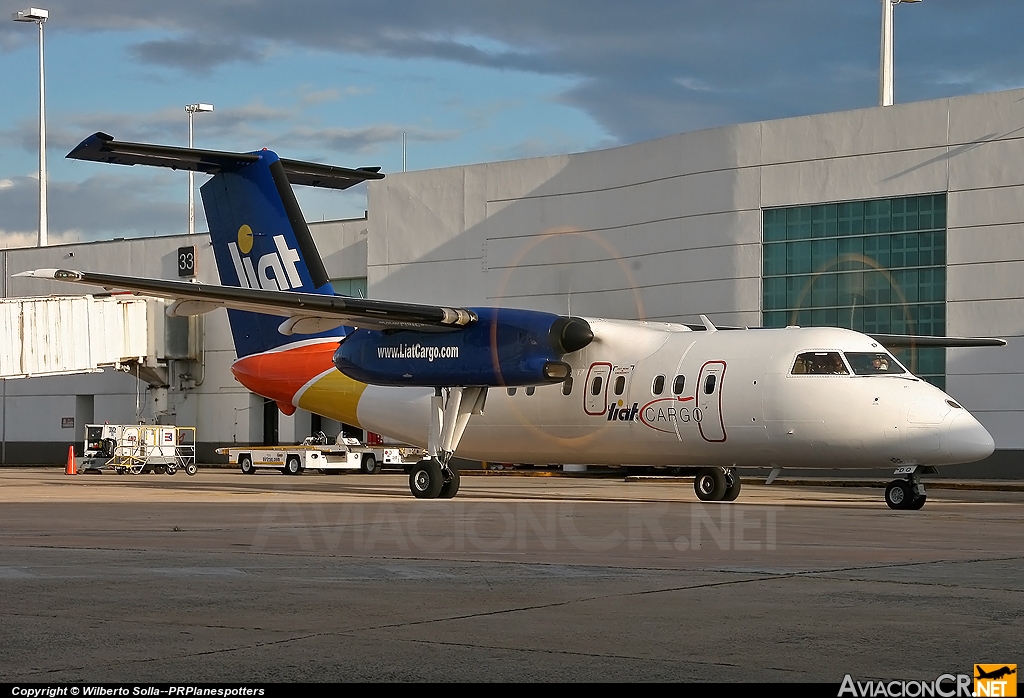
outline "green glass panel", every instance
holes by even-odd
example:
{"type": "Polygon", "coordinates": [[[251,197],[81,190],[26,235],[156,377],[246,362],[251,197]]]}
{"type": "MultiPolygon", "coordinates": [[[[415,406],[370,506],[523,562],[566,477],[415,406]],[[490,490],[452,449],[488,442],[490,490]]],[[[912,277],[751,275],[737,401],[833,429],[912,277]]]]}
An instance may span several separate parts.
{"type": "Polygon", "coordinates": [[[786,218],[787,214],[785,209],[768,209],[763,211],[763,242],[771,242],[784,241],[786,238],[786,218]]]}
{"type": "Polygon", "coordinates": [[[864,297],[866,305],[888,304],[890,301],[890,284],[889,279],[886,274],[878,271],[871,271],[864,274],[864,297]]]}
{"type": "Polygon", "coordinates": [[[918,238],[919,254],[919,264],[922,266],[945,266],[945,231],[930,232],[920,233],[918,238]]]}
{"type": "Polygon", "coordinates": [[[784,327],[787,325],[788,315],[786,312],[763,312],[763,327],[784,327]]]}
{"type": "Polygon", "coordinates": [[[786,307],[791,309],[796,308],[803,308],[809,306],[810,302],[810,283],[813,277],[807,276],[791,276],[786,279],[787,283],[787,300],[786,307]]]}
{"type": "Polygon", "coordinates": [[[904,267],[915,267],[919,265],[918,243],[919,233],[905,233],[890,236],[890,259],[889,266],[894,269],[904,267]]]}
{"type": "Polygon", "coordinates": [[[811,212],[810,207],[795,207],[787,210],[787,240],[802,240],[810,238],[811,216],[811,212]]]}
{"type": "Polygon", "coordinates": [[[859,306],[865,304],[864,289],[864,278],[865,274],[860,272],[837,274],[837,305],[842,306],[859,306]]]}
{"type": "Polygon", "coordinates": [[[810,273],[812,271],[811,252],[811,243],[808,241],[797,242],[789,243],[787,247],[788,257],[787,269],[790,274],[810,273]]]}
{"type": "Polygon", "coordinates": [[[811,237],[817,238],[826,237],[835,237],[837,230],[837,207],[834,203],[827,205],[819,205],[810,207],[811,213],[811,237]]]}
{"type": "Polygon", "coordinates": [[[907,231],[915,231],[919,229],[919,200],[916,196],[910,198],[896,199],[892,200],[891,212],[892,228],[892,232],[907,231]]]}
{"type": "Polygon", "coordinates": [[[921,268],[918,273],[918,300],[922,302],[937,302],[945,300],[945,267],[921,268]]]}
{"type": "Polygon", "coordinates": [[[917,322],[917,334],[929,336],[941,336],[945,334],[945,305],[937,303],[935,304],[922,304],[915,307],[917,322]]]}
{"type": "Polygon", "coordinates": [[[859,235],[863,233],[864,229],[864,206],[863,202],[850,202],[837,205],[837,231],[838,235],[859,235]]]}
{"type": "Polygon", "coordinates": [[[837,239],[837,254],[838,258],[837,269],[841,270],[856,269],[861,269],[865,267],[862,259],[864,255],[864,240],[860,237],[851,237],[837,239]]]}
{"type": "Polygon", "coordinates": [[[945,373],[945,349],[937,347],[926,347],[917,349],[917,374],[932,375],[945,373]]]}
{"type": "Polygon", "coordinates": [[[815,240],[811,242],[811,264],[813,271],[818,272],[835,269],[837,258],[838,242],[834,237],[829,239],[815,240]]]}
{"type": "Polygon", "coordinates": [[[890,307],[890,319],[889,332],[895,334],[917,334],[913,306],[898,305],[894,305],[890,307]]]}
{"type": "Polygon", "coordinates": [[[890,310],[888,306],[868,306],[863,308],[863,331],[867,333],[888,333],[890,322],[890,310]]]}
{"type": "Polygon", "coordinates": [[[890,240],[890,235],[876,235],[864,237],[864,255],[869,260],[867,266],[872,267],[889,268],[890,240]]]}
{"type": "Polygon", "coordinates": [[[823,307],[832,307],[837,305],[837,279],[835,274],[821,274],[814,278],[811,288],[811,293],[808,305],[818,308],[823,307]]]}
{"type": "Polygon", "coordinates": [[[837,325],[837,312],[835,308],[828,308],[824,309],[815,309],[811,311],[811,325],[816,326],[829,327],[833,327],[837,325]]]}
{"type": "Polygon", "coordinates": [[[786,308],[787,294],[787,279],[783,277],[767,278],[763,280],[763,307],[765,311],[772,310],[777,310],[786,308]]]}
{"type": "Polygon", "coordinates": [[[877,233],[888,233],[891,229],[891,200],[886,199],[865,202],[864,209],[864,232],[868,234],[877,233]]]}
{"type": "Polygon", "coordinates": [[[891,297],[893,302],[900,303],[916,303],[918,300],[918,279],[919,273],[917,269],[908,269],[906,270],[899,270],[891,272],[892,284],[892,290],[891,297]]]}
{"type": "Polygon", "coordinates": [[[785,243],[777,243],[763,245],[764,255],[764,276],[770,276],[785,275],[787,272],[787,251],[785,243]]]}

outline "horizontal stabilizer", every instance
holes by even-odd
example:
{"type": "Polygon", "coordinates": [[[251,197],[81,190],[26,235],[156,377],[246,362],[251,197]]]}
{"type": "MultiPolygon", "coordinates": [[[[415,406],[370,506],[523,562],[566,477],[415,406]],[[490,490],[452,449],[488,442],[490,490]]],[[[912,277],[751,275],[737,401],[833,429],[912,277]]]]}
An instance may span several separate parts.
{"type": "MultiPolygon", "coordinates": [[[[193,301],[196,312],[206,312],[211,305],[221,307],[289,318],[301,318],[303,326],[313,324],[316,319],[342,321],[336,323],[370,329],[389,330],[449,331],[468,326],[478,321],[477,314],[469,309],[394,302],[299,292],[245,288],[123,276],[59,269],[39,269],[14,275],[55,280],[101,287],[109,290],[120,289],[143,295],[179,301],[193,301]]],[[[184,303],[174,306],[178,312],[184,309],[184,303]]],[[[296,332],[309,328],[300,327],[296,332]]]]}
{"type": "Polygon", "coordinates": [[[886,348],[921,347],[983,347],[1006,346],[1006,341],[1000,338],[944,337],[884,334],[869,334],[886,348]]]}
{"type": "MultiPolygon", "coordinates": [[[[211,174],[230,171],[259,160],[258,153],[242,153],[206,150],[183,147],[133,143],[116,141],[108,134],[97,132],[84,140],[66,156],[66,158],[126,165],[144,165],[196,171],[211,174]]],[[[345,189],[366,180],[383,179],[379,166],[354,169],[286,159],[279,159],[290,183],[324,188],[345,189]]]]}

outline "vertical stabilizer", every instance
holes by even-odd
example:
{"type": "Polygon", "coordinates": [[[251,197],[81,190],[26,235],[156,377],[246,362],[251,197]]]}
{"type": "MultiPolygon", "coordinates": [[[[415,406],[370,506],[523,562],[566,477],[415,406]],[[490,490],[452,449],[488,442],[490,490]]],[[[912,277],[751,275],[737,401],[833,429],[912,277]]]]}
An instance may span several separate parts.
{"type": "MultiPolygon", "coordinates": [[[[220,278],[222,285],[334,295],[328,276],[278,156],[271,151],[263,150],[255,162],[243,164],[232,170],[219,172],[200,188],[220,278]]],[[[310,338],[344,336],[343,328],[312,335],[283,335],[279,330],[283,317],[235,310],[227,310],[238,357],[244,357],[310,338]]]]}

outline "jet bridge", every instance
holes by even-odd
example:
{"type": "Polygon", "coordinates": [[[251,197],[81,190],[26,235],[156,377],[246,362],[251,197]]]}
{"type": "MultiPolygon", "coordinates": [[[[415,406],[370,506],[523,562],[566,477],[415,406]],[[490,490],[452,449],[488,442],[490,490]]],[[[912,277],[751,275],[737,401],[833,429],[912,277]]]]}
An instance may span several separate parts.
{"type": "Polygon", "coordinates": [[[149,354],[149,319],[146,299],[128,295],[112,295],[104,297],[84,295],[0,299],[0,378],[5,379],[97,372],[106,367],[120,367],[128,365],[144,365],[149,354]]]}

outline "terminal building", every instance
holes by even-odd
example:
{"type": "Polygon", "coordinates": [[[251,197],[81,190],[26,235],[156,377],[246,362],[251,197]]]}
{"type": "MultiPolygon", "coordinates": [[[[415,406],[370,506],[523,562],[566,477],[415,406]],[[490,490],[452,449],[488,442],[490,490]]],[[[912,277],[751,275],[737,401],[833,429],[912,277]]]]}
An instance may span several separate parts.
{"type": "MultiPolygon", "coordinates": [[[[703,313],[720,326],[838,325],[870,333],[1003,337],[1005,348],[909,349],[898,355],[915,373],[943,388],[978,417],[994,436],[997,452],[983,464],[945,469],[959,475],[1024,477],[1024,89],[720,127],[600,151],[391,174],[369,185],[366,218],[309,224],[337,292],[383,299],[461,305],[498,305],[598,317],[693,322],[703,313]]],[[[229,370],[234,354],[224,310],[196,318],[167,319],[154,301],[148,314],[149,356],[100,373],[3,380],[2,463],[59,462],[86,422],[162,421],[197,426],[200,461],[214,461],[213,448],[234,443],[295,442],[317,429],[337,433],[343,427],[300,410],[289,417],[236,383],[229,370]]],[[[19,271],[50,266],[177,279],[179,248],[194,246],[198,281],[218,283],[208,236],[194,234],[6,250],[3,254],[4,298],[81,293],[81,287],[13,277],[19,271]]]]}

